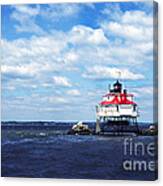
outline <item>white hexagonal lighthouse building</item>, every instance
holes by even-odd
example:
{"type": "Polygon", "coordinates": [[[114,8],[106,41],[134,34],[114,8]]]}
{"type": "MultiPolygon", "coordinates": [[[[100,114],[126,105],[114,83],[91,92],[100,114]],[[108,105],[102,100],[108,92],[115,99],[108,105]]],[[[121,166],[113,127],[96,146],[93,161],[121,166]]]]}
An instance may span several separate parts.
{"type": "Polygon", "coordinates": [[[109,125],[122,125],[127,126],[125,125],[130,125],[130,123],[135,124],[137,125],[138,109],[137,105],[134,101],[133,98],[134,98],[133,94],[129,94],[126,89],[123,89],[122,85],[118,79],[113,85],[113,88],[109,90],[109,92],[105,95],[103,96],[102,100],[96,107],[96,133],[98,133],[102,130],[101,129],[100,123],[103,122],[107,123],[109,127],[109,125]]]}

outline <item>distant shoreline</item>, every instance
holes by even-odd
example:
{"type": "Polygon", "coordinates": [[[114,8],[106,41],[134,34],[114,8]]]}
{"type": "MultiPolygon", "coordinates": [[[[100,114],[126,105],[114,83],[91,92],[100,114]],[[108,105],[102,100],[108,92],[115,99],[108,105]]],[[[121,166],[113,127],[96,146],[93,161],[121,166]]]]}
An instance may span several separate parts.
{"type": "MultiPolygon", "coordinates": [[[[12,121],[1,121],[1,124],[6,123],[55,123],[53,124],[58,123],[66,123],[64,124],[68,123],[67,124],[73,123],[73,124],[78,122],[80,120],[74,120],[68,121],[64,120],[64,121],[57,120],[53,120],[47,121],[49,120],[45,121],[47,120],[40,121],[42,120],[38,121],[40,120],[35,121],[37,120],[31,121],[33,120],[25,121],[18,121],[14,120],[12,121]]],[[[148,122],[150,121],[144,122],[146,121],[140,122],[142,121],[139,122],[138,120],[138,124],[142,125],[146,125],[153,124],[158,125],[158,123],[148,122]]],[[[92,123],[92,124],[96,122],[95,120],[93,121],[89,121],[85,120],[87,121],[83,121],[83,123],[92,123]]]]}

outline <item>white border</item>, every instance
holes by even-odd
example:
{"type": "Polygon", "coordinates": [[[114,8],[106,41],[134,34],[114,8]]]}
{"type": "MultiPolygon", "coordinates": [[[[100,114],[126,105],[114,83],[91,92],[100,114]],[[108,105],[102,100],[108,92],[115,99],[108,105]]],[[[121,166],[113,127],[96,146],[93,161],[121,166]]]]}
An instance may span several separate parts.
{"type": "MultiPolygon", "coordinates": [[[[154,182],[144,181],[146,182],[138,181],[119,181],[107,180],[109,181],[103,180],[74,180],[76,179],[71,180],[63,179],[41,179],[35,178],[37,179],[25,178],[0,178],[0,185],[3,186],[30,186],[38,186],[54,186],[54,184],[58,186],[58,185],[65,186],[73,186],[71,185],[80,186],[87,185],[94,186],[98,186],[99,184],[106,185],[124,186],[132,184],[132,185],[136,185],[143,184],[144,186],[155,185],[163,185],[162,173],[163,171],[163,150],[162,146],[163,140],[163,136],[162,132],[163,126],[162,120],[163,122],[163,115],[160,110],[163,110],[163,100],[161,95],[163,95],[163,85],[162,87],[163,79],[163,71],[162,73],[163,67],[162,47],[163,41],[163,37],[161,36],[163,25],[161,20],[163,20],[163,0],[156,0],[159,4],[159,180],[154,182]]],[[[120,2],[121,0],[77,0],[79,1],[73,0],[0,0],[0,4],[25,4],[30,3],[28,4],[38,3],[42,4],[43,3],[74,2],[111,2],[115,1],[120,2]]],[[[134,0],[122,0],[124,1],[132,1],[134,0]]]]}

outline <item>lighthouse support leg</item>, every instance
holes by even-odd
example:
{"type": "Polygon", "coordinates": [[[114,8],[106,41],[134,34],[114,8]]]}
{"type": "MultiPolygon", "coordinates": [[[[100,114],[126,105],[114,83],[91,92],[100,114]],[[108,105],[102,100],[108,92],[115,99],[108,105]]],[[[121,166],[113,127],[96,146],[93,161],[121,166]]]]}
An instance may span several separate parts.
{"type": "Polygon", "coordinates": [[[99,118],[96,118],[96,126],[95,133],[98,134],[101,132],[100,123],[100,122],[99,118]]]}

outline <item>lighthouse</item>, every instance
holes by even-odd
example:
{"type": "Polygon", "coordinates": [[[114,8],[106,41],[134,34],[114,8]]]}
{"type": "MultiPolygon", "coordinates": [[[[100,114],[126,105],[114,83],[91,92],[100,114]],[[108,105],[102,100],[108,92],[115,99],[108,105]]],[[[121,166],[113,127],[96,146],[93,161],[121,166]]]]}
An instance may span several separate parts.
{"type": "Polygon", "coordinates": [[[137,119],[139,115],[138,112],[138,108],[136,102],[134,102],[134,98],[133,94],[128,93],[126,88],[124,90],[122,84],[118,79],[113,85],[111,89],[109,85],[109,90],[102,98],[102,99],[98,105],[96,105],[96,133],[100,133],[101,131],[101,123],[105,123],[109,126],[113,126],[113,125],[117,127],[122,126],[126,126],[133,125],[137,126],[137,119]]]}

